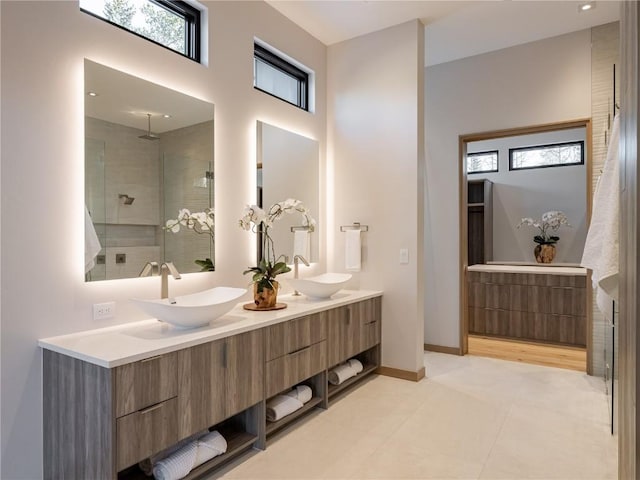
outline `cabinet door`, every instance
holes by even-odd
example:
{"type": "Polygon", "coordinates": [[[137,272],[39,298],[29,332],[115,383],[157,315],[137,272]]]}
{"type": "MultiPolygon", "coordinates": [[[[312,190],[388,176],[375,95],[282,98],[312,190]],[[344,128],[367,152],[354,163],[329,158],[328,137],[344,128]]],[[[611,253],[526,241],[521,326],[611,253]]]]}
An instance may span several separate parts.
{"type": "Polygon", "coordinates": [[[224,359],[226,382],[226,417],[231,416],[261,401],[264,393],[264,366],[265,362],[263,330],[256,330],[226,338],[226,348],[224,359]]]}
{"type": "Polygon", "coordinates": [[[224,365],[226,350],[226,338],[178,351],[178,379],[179,385],[178,408],[178,427],[179,437],[183,438],[213,425],[226,418],[225,404],[226,372],[224,365]]]}
{"type": "Polygon", "coordinates": [[[354,318],[353,311],[354,305],[343,306],[327,311],[328,327],[328,341],[327,348],[328,366],[331,367],[346,360],[351,356],[359,352],[360,344],[360,327],[358,317],[354,318]]]}

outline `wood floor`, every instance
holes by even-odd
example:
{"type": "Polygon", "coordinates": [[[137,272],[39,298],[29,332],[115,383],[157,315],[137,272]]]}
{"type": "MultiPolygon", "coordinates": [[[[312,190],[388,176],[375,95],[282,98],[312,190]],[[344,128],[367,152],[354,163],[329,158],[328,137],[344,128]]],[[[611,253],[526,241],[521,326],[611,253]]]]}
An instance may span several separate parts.
{"type": "Polygon", "coordinates": [[[469,335],[468,340],[468,353],[473,355],[554,367],[580,371],[586,371],[586,348],[568,347],[538,344],[520,341],[469,335]]]}

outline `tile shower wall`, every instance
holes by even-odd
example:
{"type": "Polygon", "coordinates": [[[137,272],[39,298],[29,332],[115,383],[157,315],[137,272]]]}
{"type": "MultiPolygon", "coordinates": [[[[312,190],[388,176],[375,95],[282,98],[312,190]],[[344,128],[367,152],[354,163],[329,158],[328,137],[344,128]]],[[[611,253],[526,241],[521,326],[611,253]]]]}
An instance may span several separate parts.
{"type": "Polygon", "coordinates": [[[85,122],[85,137],[105,141],[104,159],[106,180],[105,185],[104,219],[106,224],[151,225],[159,225],[160,190],[159,188],[160,174],[159,158],[160,150],[159,142],[141,139],[137,137],[146,133],[145,131],[88,117],[85,122]],[[136,199],[132,205],[125,205],[123,199],[119,198],[119,194],[125,194],[136,199]]]}
{"type": "MultiPolygon", "coordinates": [[[[213,166],[210,162],[213,158],[213,120],[161,134],[160,144],[163,158],[163,187],[164,211],[163,224],[169,219],[176,219],[179,209],[186,208],[192,212],[201,211],[213,204],[213,166]]],[[[201,235],[183,228],[178,233],[164,233],[164,258],[174,263],[181,273],[201,270],[193,261],[197,259],[213,258],[213,246],[210,235],[201,235]]]]}
{"type": "Polygon", "coordinates": [[[89,140],[86,148],[91,148],[92,160],[85,163],[85,176],[89,186],[85,200],[91,214],[102,247],[97,264],[89,273],[90,280],[102,280],[137,277],[147,261],[158,261],[162,258],[158,234],[158,226],[160,219],[160,168],[159,163],[160,147],[159,142],[137,138],[146,131],[88,117],[85,120],[85,135],[89,140]],[[120,194],[125,194],[135,199],[131,205],[125,204],[120,194]]]}

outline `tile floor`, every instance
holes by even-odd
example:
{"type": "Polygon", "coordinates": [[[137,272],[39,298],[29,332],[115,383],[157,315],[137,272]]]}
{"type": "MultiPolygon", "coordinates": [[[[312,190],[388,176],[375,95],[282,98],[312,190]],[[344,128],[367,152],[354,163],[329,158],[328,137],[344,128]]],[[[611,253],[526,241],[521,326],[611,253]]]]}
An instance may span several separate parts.
{"type": "Polygon", "coordinates": [[[609,434],[607,405],[602,380],[578,372],[472,356],[461,357],[435,353],[425,353],[427,378],[417,383],[380,376],[374,376],[332,404],[329,410],[317,412],[271,441],[266,451],[250,453],[215,476],[227,480],[291,479],[617,479],[617,439],[609,434]]]}

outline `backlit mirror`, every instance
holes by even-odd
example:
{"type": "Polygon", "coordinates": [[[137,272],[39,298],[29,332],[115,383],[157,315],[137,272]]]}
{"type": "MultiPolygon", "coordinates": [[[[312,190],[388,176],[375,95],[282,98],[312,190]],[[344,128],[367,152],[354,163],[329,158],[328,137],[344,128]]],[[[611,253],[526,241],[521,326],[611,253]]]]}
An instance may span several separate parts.
{"type": "Polygon", "coordinates": [[[85,279],[89,281],[137,277],[147,262],[172,262],[182,274],[214,268],[213,199],[214,105],[85,59],[85,279]],[[189,222],[185,208],[192,214],[189,222]]]}
{"type": "MultiPolygon", "coordinates": [[[[319,215],[319,145],[317,141],[278,127],[259,121],[257,121],[257,167],[258,205],[266,209],[277,202],[292,198],[299,200],[308,208],[312,217],[317,220],[319,215]]],[[[293,262],[294,239],[294,230],[302,226],[302,216],[293,214],[284,216],[276,222],[270,232],[276,247],[276,255],[286,255],[289,263],[293,262]]],[[[309,262],[317,262],[319,254],[318,236],[317,231],[309,234],[309,262]]]]}

